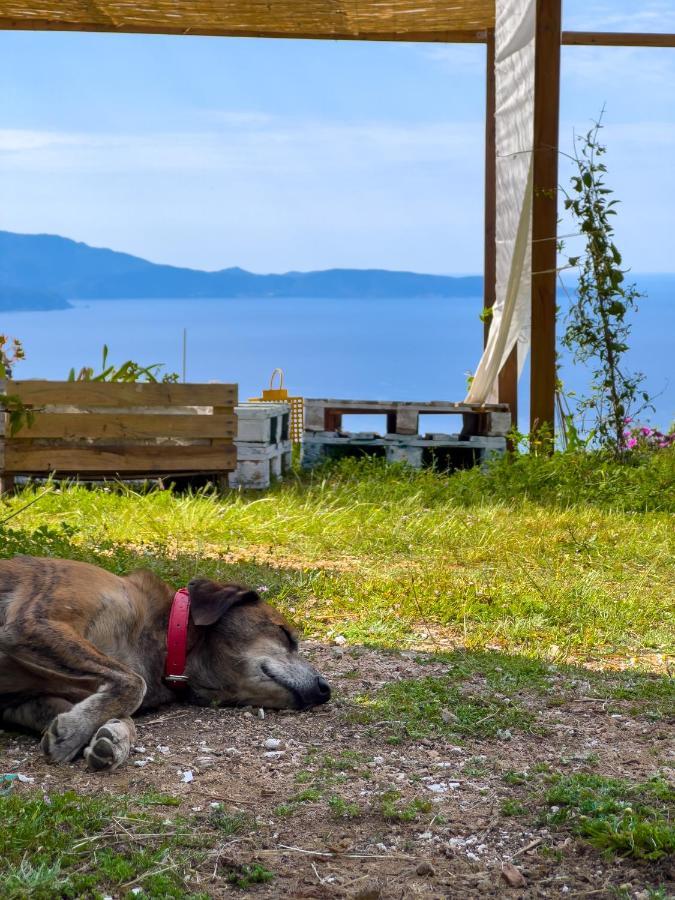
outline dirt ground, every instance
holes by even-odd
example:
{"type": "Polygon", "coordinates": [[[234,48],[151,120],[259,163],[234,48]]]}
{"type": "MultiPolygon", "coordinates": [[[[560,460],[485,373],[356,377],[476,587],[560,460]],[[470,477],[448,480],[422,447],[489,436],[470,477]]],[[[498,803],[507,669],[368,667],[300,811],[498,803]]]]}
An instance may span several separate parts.
{"type": "Polygon", "coordinates": [[[106,776],[89,773],[81,761],[63,768],[46,765],[33,738],[16,735],[5,747],[4,771],[18,771],[35,779],[31,789],[134,794],[155,789],[181,798],[180,807],[166,808],[167,818],[180,814],[206,826],[217,802],[229,813],[239,810],[251,817],[248,829],[219,839],[204,863],[194,870],[189,888],[217,897],[249,894],[262,897],[358,898],[587,897],[628,897],[646,900],[656,884],[675,894],[675,866],[608,859],[571,835],[539,824],[532,803],[532,786],[503,779],[506,772],[582,771],[639,781],[649,778],[673,756],[673,732],[665,723],[632,714],[627,704],[584,696],[557,705],[541,693],[521,694],[517,700],[535,714],[537,728],[487,740],[430,738],[396,744],[387,742],[387,722],[366,726],[354,721],[351,697],[398,679],[443,674],[443,664],[420,664],[415,654],[311,645],[307,651],[335,688],[334,702],[310,712],[296,713],[234,709],[218,710],[172,706],[138,718],[138,743],[127,767],[106,776]],[[274,873],[274,880],[243,891],[229,885],[225,876],[229,865],[258,862],[274,873]],[[383,813],[382,796],[395,797],[398,810],[422,800],[415,821],[399,821],[383,813]],[[507,801],[522,802],[528,813],[504,815],[507,801]]]}

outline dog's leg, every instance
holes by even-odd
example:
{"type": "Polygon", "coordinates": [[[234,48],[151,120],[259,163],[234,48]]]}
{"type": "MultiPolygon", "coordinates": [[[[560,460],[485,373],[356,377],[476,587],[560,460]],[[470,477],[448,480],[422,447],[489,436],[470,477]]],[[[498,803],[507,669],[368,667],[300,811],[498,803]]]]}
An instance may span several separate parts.
{"type": "Polygon", "coordinates": [[[73,704],[63,698],[47,696],[43,696],[32,699],[13,707],[6,708],[0,711],[0,721],[4,724],[11,724],[34,731],[41,732],[46,728],[57,715],[67,712],[72,708],[73,704]]]}
{"type": "Polygon", "coordinates": [[[39,674],[42,683],[48,685],[52,692],[78,701],[71,708],[56,715],[43,734],[42,747],[46,755],[54,762],[70,761],[87,745],[98,728],[110,720],[130,716],[140,706],[146,691],[146,684],[143,678],[125,665],[102,653],[73,628],[63,622],[51,622],[34,616],[29,616],[2,630],[0,645],[5,655],[35,676],[39,674]]]}
{"type": "Polygon", "coordinates": [[[131,718],[113,719],[107,722],[97,730],[89,745],[84,749],[84,757],[89,768],[96,770],[114,770],[124,763],[128,757],[133,743],[136,739],[136,728],[131,718]]]}

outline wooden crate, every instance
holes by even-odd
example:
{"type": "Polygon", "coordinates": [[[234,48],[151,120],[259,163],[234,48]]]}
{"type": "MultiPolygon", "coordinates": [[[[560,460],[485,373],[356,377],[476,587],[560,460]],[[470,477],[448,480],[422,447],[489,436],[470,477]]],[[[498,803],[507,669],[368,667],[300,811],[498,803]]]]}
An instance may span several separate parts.
{"type": "Polygon", "coordinates": [[[208,473],[223,476],[236,466],[236,422],[237,386],[226,384],[191,384],[18,381],[0,383],[0,394],[17,397],[33,410],[34,420],[30,426],[25,425],[14,435],[9,435],[8,415],[0,410],[0,475],[6,488],[10,487],[15,475],[110,477],[132,477],[208,473]]]}

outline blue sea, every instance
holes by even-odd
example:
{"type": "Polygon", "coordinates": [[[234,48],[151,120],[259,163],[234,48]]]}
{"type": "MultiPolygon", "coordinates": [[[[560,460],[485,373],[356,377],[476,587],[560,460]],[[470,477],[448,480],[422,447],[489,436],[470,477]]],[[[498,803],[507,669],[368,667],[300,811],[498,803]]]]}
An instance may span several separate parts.
{"type": "MultiPolygon", "coordinates": [[[[163,362],[168,370],[181,373],[183,329],[187,329],[187,381],[238,382],[241,398],[256,396],[267,386],[272,368],[283,367],[290,393],[308,397],[459,401],[465,396],[467,373],[475,369],[482,349],[481,300],[474,297],[445,299],[224,299],[73,301],[73,308],[64,311],[3,313],[0,317],[0,331],[22,339],[27,359],[15,368],[15,378],[65,379],[71,367],[92,366],[99,371],[103,343],[110,347],[110,360],[118,364],[129,358],[144,364],[163,362]]],[[[647,374],[646,388],[655,398],[656,412],[645,416],[656,425],[667,426],[675,416],[675,275],[634,276],[646,295],[634,317],[628,366],[647,374]]],[[[568,390],[583,390],[586,372],[563,361],[562,376],[568,390]]],[[[522,383],[521,426],[527,422],[527,383],[522,383]]],[[[423,422],[429,430],[455,430],[431,418],[423,422]]],[[[360,419],[357,431],[380,426],[378,419],[360,419]]],[[[357,424],[346,418],[346,428],[357,424]]]]}

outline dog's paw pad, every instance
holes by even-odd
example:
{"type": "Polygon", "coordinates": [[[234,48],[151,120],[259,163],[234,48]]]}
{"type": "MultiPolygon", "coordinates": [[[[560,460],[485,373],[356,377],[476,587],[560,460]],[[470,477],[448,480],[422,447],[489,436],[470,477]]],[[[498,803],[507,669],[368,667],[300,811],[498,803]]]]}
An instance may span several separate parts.
{"type": "Polygon", "coordinates": [[[126,761],[131,748],[131,742],[135,736],[126,723],[119,720],[112,720],[99,728],[88,747],[84,751],[84,757],[88,767],[94,771],[114,770],[126,761]]]}

